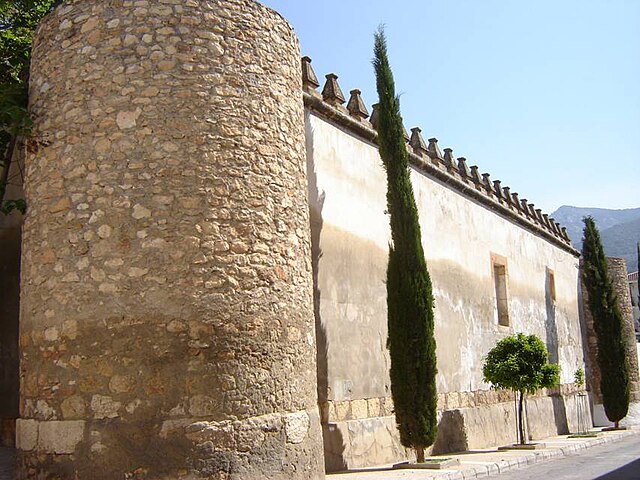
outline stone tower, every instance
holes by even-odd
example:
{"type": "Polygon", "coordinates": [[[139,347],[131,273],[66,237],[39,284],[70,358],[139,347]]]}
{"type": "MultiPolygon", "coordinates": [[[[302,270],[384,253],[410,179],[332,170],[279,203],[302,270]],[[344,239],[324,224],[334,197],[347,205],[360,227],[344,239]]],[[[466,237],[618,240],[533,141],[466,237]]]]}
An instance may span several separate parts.
{"type": "MultiPolygon", "coordinates": [[[[618,305],[623,317],[623,324],[622,333],[626,356],[629,375],[630,397],[629,413],[622,422],[626,424],[640,424],[640,391],[639,368],[629,287],[628,287],[626,262],[623,258],[607,257],[608,273],[611,280],[616,294],[618,305]]],[[[602,395],[600,387],[601,374],[597,361],[597,339],[593,322],[593,316],[589,307],[587,290],[582,282],[581,287],[587,340],[588,376],[589,388],[593,396],[592,401],[594,405],[594,419],[595,425],[600,426],[609,424],[602,405],[602,395]]]]}
{"type": "Polygon", "coordinates": [[[24,226],[20,335],[21,353],[21,410],[17,428],[20,478],[138,479],[311,479],[323,477],[321,437],[317,412],[315,345],[299,49],[294,32],[278,14],[250,0],[67,0],[43,21],[35,38],[30,90],[34,133],[28,156],[25,186],[29,209],[24,226]]]}

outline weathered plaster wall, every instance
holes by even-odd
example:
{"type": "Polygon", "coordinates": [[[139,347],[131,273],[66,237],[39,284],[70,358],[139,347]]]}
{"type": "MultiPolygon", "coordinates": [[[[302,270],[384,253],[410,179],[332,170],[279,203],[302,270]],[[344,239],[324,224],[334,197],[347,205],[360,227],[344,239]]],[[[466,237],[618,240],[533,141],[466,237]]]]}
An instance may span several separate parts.
{"type": "Polygon", "coordinates": [[[44,20],[35,37],[30,89],[31,109],[38,146],[27,158],[26,192],[29,209],[24,228],[20,339],[22,355],[21,418],[18,425],[19,477],[101,479],[128,478],[286,479],[323,477],[322,448],[315,387],[316,369],[310,245],[304,155],[304,127],[297,39],[288,24],[276,13],[250,0],[190,1],[67,0],[44,20]]]}
{"type": "MultiPolygon", "coordinates": [[[[577,298],[578,262],[576,256],[540,237],[464,195],[413,168],[412,179],[422,227],[423,243],[434,288],[439,375],[437,379],[441,409],[466,408],[503,401],[482,379],[483,356],[504,336],[517,332],[534,333],[546,341],[552,361],[561,364],[561,383],[571,384],[576,369],[584,364],[577,298]],[[510,327],[499,327],[493,276],[492,254],[505,258],[507,265],[510,327]],[[555,302],[552,297],[548,274],[549,268],[555,276],[555,302]]],[[[386,347],[386,297],[385,276],[390,223],[386,214],[386,180],[376,146],[308,109],[306,119],[308,169],[311,178],[310,197],[317,265],[317,319],[326,352],[326,391],[319,394],[328,400],[323,412],[324,424],[372,417],[366,408],[352,413],[361,398],[370,403],[389,397],[388,358],[386,347]]],[[[531,432],[557,431],[553,415],[545,425],[533,428],[531,432]]],[[[479,436],[468,441],[477,446],[483,442],[479,436]]],[[[552,411],[555,403],[548,399],[547,410],[552,411]]],[[[480,435],[480,428],[467,433],[480,435]]]]}

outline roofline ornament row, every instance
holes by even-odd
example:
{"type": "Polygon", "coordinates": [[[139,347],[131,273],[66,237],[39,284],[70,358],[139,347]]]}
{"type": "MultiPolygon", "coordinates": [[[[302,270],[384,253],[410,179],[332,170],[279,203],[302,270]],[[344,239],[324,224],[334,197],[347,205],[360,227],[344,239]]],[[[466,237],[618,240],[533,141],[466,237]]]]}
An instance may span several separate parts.
{"type": "MultiPolygon", "coordinates": [[[[419,127],[413,127],[410,136],[405,127],[405,138],[407,142],[411,164],[425,174],[445,183],[460,193],[481,203],[576,256],[580,254],[573,246],[565,228],[525,198],[519,198],[518,192],[511,192],[510,187],[501,185],[501,180],[491,180],[489,173],[480,173],[477,165],[467,166],[467,158],[461,157],[455,159],[452,148],[444,148],[443,154],[436,138],[429,138],[426,143],[419,127]]],[[[347,107],[342,106],[346,100],[337,81],[338,77],[333,73],[326,74],[326,81],[321,93],[316,90],[320,85],[311,64],[311,59],[305,55],[302,59],[303,94],[305,106],[326,118],[335,122],[364,139],[377,144],[378,104],[373,104],[370,117],[359,89],[351,90],[347,107]]]]}

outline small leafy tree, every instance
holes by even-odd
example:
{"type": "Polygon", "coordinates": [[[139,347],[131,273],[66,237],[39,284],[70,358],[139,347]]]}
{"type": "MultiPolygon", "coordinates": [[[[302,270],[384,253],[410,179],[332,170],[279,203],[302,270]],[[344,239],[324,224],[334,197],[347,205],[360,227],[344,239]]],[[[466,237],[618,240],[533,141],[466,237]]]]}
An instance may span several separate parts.
{"type": "Polygon", "coordinates": [[[608,272],[608,266],[598,230],[592,217],[585,217],[585,222],[582,252],[583,264],[582,278],[588,294],[588,303],[592,315],[597,345],[597,361],[601,375],[600,384],[604,409],[607,417],[618,428],[620,420],[627,416],[630,399],[629,375],[626,352],[623,336],[623,317],[617,302],[617,296],[608,272]]]}
{"type": "Polygon", "coordinates": [[[0,213],[8,214],[15,209],[24,213],[26,205],[23,199],[5,200],[6,187],[10,180],[9,175],[13,155],[20,138],[30,134],[31,122],[27,111],[28,99],[28,81],[31,52],[32,36],[39,22],[60,0],[0,0],[0,196],[0,213]]]}
{"type": "Polygon", "coordinates": [[[585,383],[585,373],[583,368],[578,368],[575,373],[574,376],[574,382],[577,386],[582,387],[585,383]]]}
{"type": "Polygon", "coordinates": [[[496,388],[512,390],[518,394],[518,409],[517,414],[519,437],[520,444],[526,444],[523,413],[524,402],[526,393],[534,394],[538,389],[553,387],[559,383],[559,365],[548,363],[548,353],[546,347],[540,338],[534,335],[527,336],[521,333],[501,339],[488,354],[483,369],[484,380],[490,383],[496,388]]]}
{"type": "Polygon", "coordinates": [[[404,137],[404,129],[392,74],[388,59],[385,36],[381,28],[375,35],[375,57],[373,61],[379,98],[378,140],[380,155],[387,174],[387,202],[390,219],[392,242],[390,246],[387,273],[388,342],[391,361],[390,374],[396,420],[402,445],[416,449],[417,462],[424,463],[424,450],[435,442],[437,431],[436,347],[434,335],[434,321],[432,287],[422,247],[418,213],[410,180],[409,157],[404,137]]]}

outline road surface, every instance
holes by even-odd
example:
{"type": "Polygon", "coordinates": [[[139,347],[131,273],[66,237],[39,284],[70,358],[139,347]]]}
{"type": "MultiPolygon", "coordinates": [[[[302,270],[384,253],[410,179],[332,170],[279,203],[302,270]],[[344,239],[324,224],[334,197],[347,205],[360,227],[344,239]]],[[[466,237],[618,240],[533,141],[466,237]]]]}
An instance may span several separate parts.
{"type": "Polygon", "coordinates": [[[492,478],[499,480],[612,480],[640,480],[640,435],[634,435],[616,442],[590,448],[559,459],[533,465],[522,469],[510,471],[492,478]]]}

